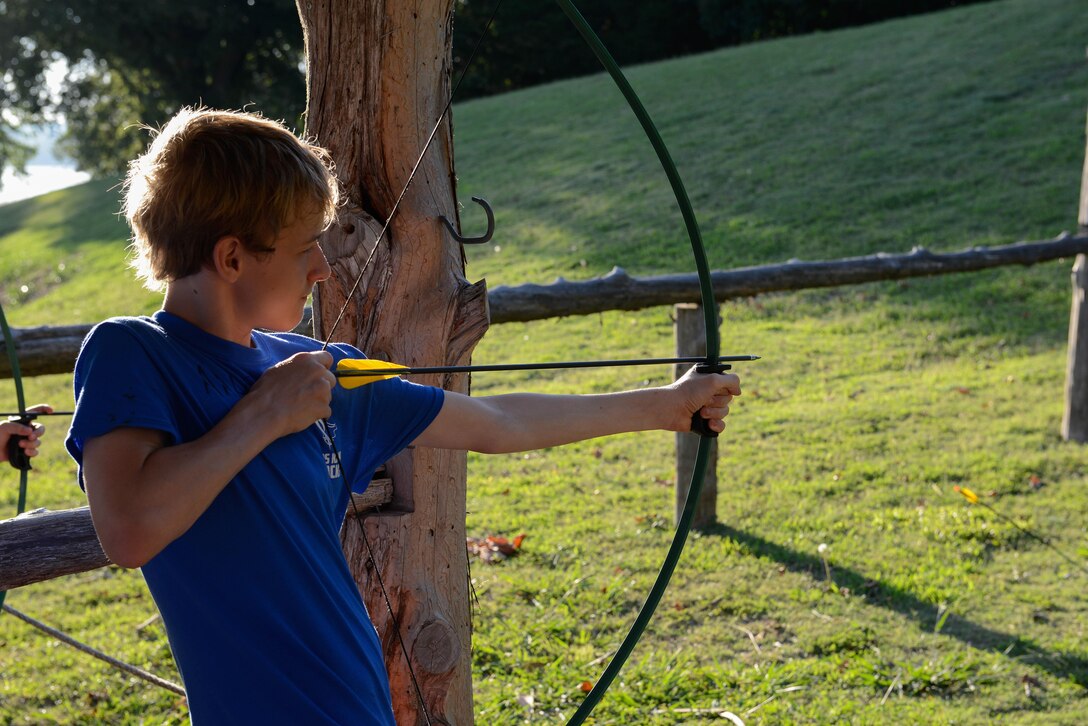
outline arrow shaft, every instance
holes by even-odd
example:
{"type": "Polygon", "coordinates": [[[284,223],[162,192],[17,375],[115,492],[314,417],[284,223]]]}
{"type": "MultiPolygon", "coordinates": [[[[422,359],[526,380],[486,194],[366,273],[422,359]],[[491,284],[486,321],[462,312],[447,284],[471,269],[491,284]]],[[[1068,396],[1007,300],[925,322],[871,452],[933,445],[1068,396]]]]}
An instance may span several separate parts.
{"type": "MultiPolygon", "coordinates": [[[[335,371],[337,377],[373,376],[409,374],[465,373],[484,372],[567,369],[611,367],[640,366],[689,363],[693,364],[709,362],[705,357],[683,357],[643,359],[552,362],[539,363],[417,367],[395,368],[378,368],[363,370],[335,371]]],[[[760,359],[758,355],[734,355],[732,356],[720,356],[710,361],[721,363],[752,361],[760,359]]]]}
{"type": "Polygon", "coordinates": [[[42,412],[0,412],[0,417],[21,417],[25,416],[29,418],[35,418],[49,416],[70,416],[75,414],[71,411],[61,411],[59,412],[46,413],[42,412]]]}

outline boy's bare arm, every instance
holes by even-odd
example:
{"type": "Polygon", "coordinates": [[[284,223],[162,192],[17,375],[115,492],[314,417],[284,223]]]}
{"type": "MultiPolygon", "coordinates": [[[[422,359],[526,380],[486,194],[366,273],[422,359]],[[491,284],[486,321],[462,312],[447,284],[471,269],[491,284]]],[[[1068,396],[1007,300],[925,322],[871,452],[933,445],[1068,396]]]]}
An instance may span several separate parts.
{"type": "Polygon", "coordinates": [[[332,357],[325,353],[300,353],[266,372],[221,422],[196,441],[167,447],[164,433],[144,428],[120,428],[85,442],[83,471],[93,522],[104,550],[113,562],[124,567],[140,567],[190,527],[228,483],[250,461],[275,439],[299,431],[330,415],[329,403],[335,378],[328,369],[332,357]]]}
{"type": "Polygon", "coordinates": [[[514,394],[475,398],[447,392],[442,409],[434,421],[416,440],[417,445],[495,453],[532,450],[617,433],[655,429],[690,431],[691,415],[697,411],[708,420],[711,428],[721,431],[733,397],[740,394],[739,379],[734,375],[702,375],[690,374],[670,386],[603,395],[560,395],[514,394]]]}

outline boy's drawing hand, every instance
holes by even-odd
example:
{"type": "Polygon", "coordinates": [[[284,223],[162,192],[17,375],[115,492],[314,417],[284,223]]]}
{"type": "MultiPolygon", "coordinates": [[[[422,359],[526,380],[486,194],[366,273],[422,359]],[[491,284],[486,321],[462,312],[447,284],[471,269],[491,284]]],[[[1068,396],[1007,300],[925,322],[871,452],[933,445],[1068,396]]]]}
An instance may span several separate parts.
{"type": "MultiPolygon", "coordinates": [[[[38,454],[40,439],[45,433],[45,426],[37,421],[32,421],[28,424],[21,423],[16,419],[11,419],[0,423],[0,462],[10,461],[8,447],[12,436],[23,437],[17,441],[17,445],[27,457],[33,457],[38,454]]],[[[27,409],[28,413],[53,413],[53,408],[47,404],[38,404],[27,409]]]]}
{"type": "Polygon", "coordinates": [[[333,362],[332,354],[324,351],[298,353],[268,370],[260,378],[246,396],[265,408],[282,436],[306,429],[317,421],[331,416],[331,398],[337,379],[330,369],[333,362]]]}

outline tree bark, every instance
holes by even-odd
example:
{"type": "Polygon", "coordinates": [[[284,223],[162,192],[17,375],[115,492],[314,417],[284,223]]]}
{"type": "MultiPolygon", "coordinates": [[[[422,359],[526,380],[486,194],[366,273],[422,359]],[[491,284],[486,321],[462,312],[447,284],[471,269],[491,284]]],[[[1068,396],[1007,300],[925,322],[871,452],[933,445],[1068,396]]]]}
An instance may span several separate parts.
{"type": "MultiPolygon", "coordinates": [[[[315,330],[319,337],[353,342],[371,356],[410,365],[467,363],[472,349],[486,330],[488,313],[484,285],[465,281],[463,251],[449,237],[437,217],[457,219],[451,124],[444,120],[384,237],[377,239],[448,100],[451,57],[451,0],[424,0],[410,4],[388,0],[363,3],[346,0],[298,0],[307,48],[308,84],[307,132],[332,153],[347,199],[337,221],[321,240],[334,274],[315,294],[315,330]],[[331,330],[342,308],[346,311],[340,324],[331,330]],[[359,291],[350,290],[361,273],[359,291]]],[[[466,455],[458,452],[412,448],[389,462],[395,498],[388,516],[368,518],[365,527],[369,545],[351,517],[341,533],[345,551],[383,645],[397,723],[426,723],[412,680],[418,681],[431,723],[472,723],[469,587],[465,535],[466,455]],[[396,617],[387,610],[382,589],[387,593],[396,617]]],[[[418,382],[467,393],[469,380],[464,375],[419,377],[418,382]]]]}

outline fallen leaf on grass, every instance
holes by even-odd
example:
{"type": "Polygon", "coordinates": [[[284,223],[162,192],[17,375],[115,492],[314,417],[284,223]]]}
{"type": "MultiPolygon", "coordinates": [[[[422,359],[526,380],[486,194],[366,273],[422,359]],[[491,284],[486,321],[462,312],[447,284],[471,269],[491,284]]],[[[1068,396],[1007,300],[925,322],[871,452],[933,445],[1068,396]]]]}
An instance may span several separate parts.
{"type": "Polygon", "coordinates": [[[588,681],[582,681],[580,685],[580,690],[584,693],[589,693],[592,689],[593,683],[587,680],[588,681]]]}
{"type": "Polygon", "coordinates": [[[641,525],[647,525],[652,529],[664,529],[667,525],[667,521],[663,516],[653,513],[650,514],[640,515],[634,518],[635,523],[641,525]]]}
{"type": "Polygon", "coordinates": [[[1041,478],[1037,475],[1032,475],[1029,479],[1029,487],[1033,490],[1037,490],[1043,487],[1044,483],[1041,478]]]}
{"type": "Polygon", "coordinates": [[[484,537],[467,537],[466,542],[468,553],[477,557],[487,563],[496,563],[518,554],[526,535],[523,533],[516,536],[512,542],[504,537],[493,535],[488,535],[484,537]]]}

